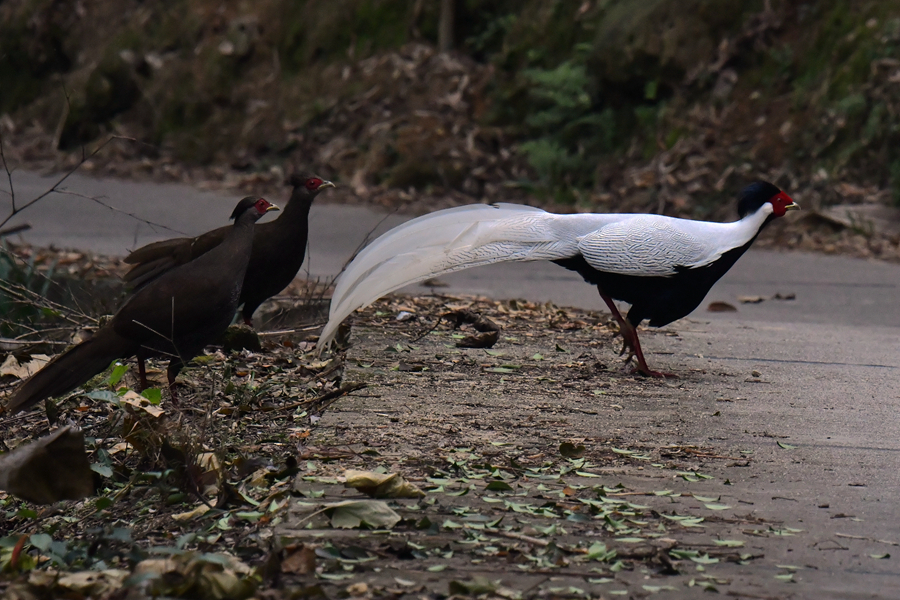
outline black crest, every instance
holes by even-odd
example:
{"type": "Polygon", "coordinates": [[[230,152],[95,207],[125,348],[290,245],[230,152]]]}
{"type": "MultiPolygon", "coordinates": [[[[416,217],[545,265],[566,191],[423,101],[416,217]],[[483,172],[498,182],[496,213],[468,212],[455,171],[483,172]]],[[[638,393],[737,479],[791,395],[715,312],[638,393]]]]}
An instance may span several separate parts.
{"type": "Polygon", "coordinates": [[[766,181],[758,180],[745,187],[740,193],[738,197],[738,213],[740,218],[755,212],[774,196],[781,192],[778,187],[766,181]]]}
{"type": "Polygon", "coordinates": [[[235,220],[248,210],[254,207],[259,197],[251,196],[247,196],[240,200],[230,217],[231,220],[235,220]]]}

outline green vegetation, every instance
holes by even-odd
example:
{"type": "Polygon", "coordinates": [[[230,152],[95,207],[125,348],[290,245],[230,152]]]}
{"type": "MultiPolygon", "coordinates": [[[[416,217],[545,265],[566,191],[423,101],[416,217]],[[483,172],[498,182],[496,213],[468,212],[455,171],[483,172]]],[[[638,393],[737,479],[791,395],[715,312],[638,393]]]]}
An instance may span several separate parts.
{"type": "Polygon", "coordinates": [[[0,95],[0,113],[13,110],[32,101],[47,88],[47,80],[55,74],[72,69],[72,58],[64,46],[66,33],[61,23],[61,18],[52,14],[52,3],[48,0],[30,3],[19,12],[6,7],[0,13],[0,80],[3,89],[0,95]]]}
{"type": "Polygon", "coordinates": [[[24,264],[11,253],[4,242],[0,248],[0,314],[4,315],[0,321],[0,337],[16,337],[36,325],[45,317],[53,316],[49,310],[38,306],[31,301],[35,298],[47,297],[56,262],[50,266],[46,275],[41,274],[35,269],[34,255],[24,264]]]}
{"type": "MultiPolygon", "coordinates": [[[[488,84],[480,88],[471,116],[483,126],[500,128],[528,170],[528,179],[557,199],[571,201],[603,186],[604,174],[622,161],[646,161],[680,141],[701,135],[695,114],[712,108],[726,112],[728,134],[717,140],[736,165],[749,161],[757,171],[786,160],[802,178],[823,169],[832,177],[853,176],[879,186],[900,184],[900,138],[896,116],[900,108],[895,79],[900,57],[900,5],[876,1],[826,0],[822,2],[683,0],[523,0],[458,0],[454,25],[457,56],[491,72],[488,84]],[[738,140],[752,134],[764,137],[749,154],[738,140]]],[[[334,113],[370,92],[390,106],[386,93],[403,100],[407,90],[392,90],[398,74],[383,71],[377,87],[360,75],[379,57],[413,43],[437,43],[440,3],[393,0],[340,0],[328,3],[275,0],[225,9],[206,1],[149,2],[132,11],[91,8],[109,13],[82,15],[56,10],[48,0],[11,0],[0,8],[0,80],[5,81],[0,108],[17,119],[42,121],[49,132],[58,127],[60,80],[69,100],[59,146],[73,149],[127,123],[129,132],[191,164],[226,162],[248,154],[269,165],[291,152],[295,142],[283,141],[281,127],[286,121],[295,128],[334,126],[334,113]]],[[[464,185],[463,167],[435,158],[397,156],[396,137],[374,143],[365,127],[346,124],[358,148],[382,147],[388,156],[368,161],[382,169],[369,180],[419,188],[464,185]]]]}

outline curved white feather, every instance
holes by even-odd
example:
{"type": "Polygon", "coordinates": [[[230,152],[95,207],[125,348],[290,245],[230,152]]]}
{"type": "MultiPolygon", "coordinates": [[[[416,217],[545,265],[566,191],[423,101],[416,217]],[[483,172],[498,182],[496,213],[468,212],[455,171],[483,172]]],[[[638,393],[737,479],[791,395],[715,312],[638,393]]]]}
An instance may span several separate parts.
{"type": "Polygon", "coordinates": [[[367,246],[348,266],[338,279],[332,299],[328,322],[320,337],[319,347],[323,348],[333,337],[340,322],[356,309],[367,305],[385,294],[415,282],[465,269],[499,262],[549,260],[568,257],[577,254],[577,238],[607,223],[632,215],[556,215],[532,207],[510,204],[472,205],[438,211],[412,220],[386,233],[367,246]]]}
{"type": "Polygon", "coordinates": [[[586,214],[558,215],[522,205],[500,204],[496,205],[471,205],[438,211],[412,220],[386,233],[367,246],[347,267],[338,280],[331,304],[329,318],[318,345],[321,350],[333,338],[339,324],[351,313],[390,292],[415,282],[465,269],[499,262],[553,260],[582,255],[591,267],[606,272],[640,276],[666,276],[674,274],[677,267],[698,267],[711,263],[728,250],[741,246],[751,240],[771,211],[770,205],[734,223],[715,223],[644,214],[586,214]]]}

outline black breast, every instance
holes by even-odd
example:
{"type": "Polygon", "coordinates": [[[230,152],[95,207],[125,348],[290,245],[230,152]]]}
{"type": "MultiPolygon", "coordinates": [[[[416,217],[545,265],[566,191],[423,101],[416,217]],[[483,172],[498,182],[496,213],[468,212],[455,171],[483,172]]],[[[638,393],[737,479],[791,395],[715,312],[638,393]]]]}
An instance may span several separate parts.
{"type": "Polygon", "coordinates": [[[624,275],[600,271],[591,267],[581,255],[554,261],[558,265],[578,273],[589,283],[600,286],[604,293],[617,300],[629,303],[631,307],[627,316],[629,322],[637,327],[644,319],[649,319],[651,326],[658,327],[664,326],[687,315],[699,306],[710,289],[731,267],[750,246],[753,239],[744,245],[726,252],[717,261],[700,268],[676,267],[676,273],[670,277],[624,275]]]}

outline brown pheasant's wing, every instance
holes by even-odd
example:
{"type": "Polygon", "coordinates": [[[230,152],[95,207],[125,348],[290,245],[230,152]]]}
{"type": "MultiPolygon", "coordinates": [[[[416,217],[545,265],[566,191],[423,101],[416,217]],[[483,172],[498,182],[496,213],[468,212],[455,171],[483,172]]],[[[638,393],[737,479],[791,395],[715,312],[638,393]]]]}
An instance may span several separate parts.
{"type": "Polygon", "coordinates": [[[162,274],[150,284],[137,291],[116,314],[113,320],[113,327],[118,334],[139,344],[147,349],[171,353],[172,341],[176,340],[179,351],[188,353],[196,338],[201,346],[226,328],[234,316],[243,282],[253,234],[248,230],[249,237],[225,239],[215,244],[219,229],[199,237],[194,246],[200,254],[196,259],[162,274]],[[202,252],[207,247],[210,251],[202,252]]]}
{"type": "Polygon", "coordinates": [[[224,239],[230,227],[226,226],[208,232],[194,238],[178,238],[151,243],[134,251],[125,258],[124,262],[135,265],[123,276],[123,280],[129,283],[133,289],[137,290],[174,268],[194,260],[220,244],[224,239]]]}
{"type": "Polygon", "coordinates": [[[194,238],[190,251],[190,260],[194,260],[221,244],[233,226],[228,225],[212,230],[194,238]]]}
{"type": "Polygon", "coordinates": [[[130,253],[123,261],[128,264],[140,264],[166,257],[182,252],[192,244],[195,238],[175,238],[156,242],[148,244],[130,253]]]}

